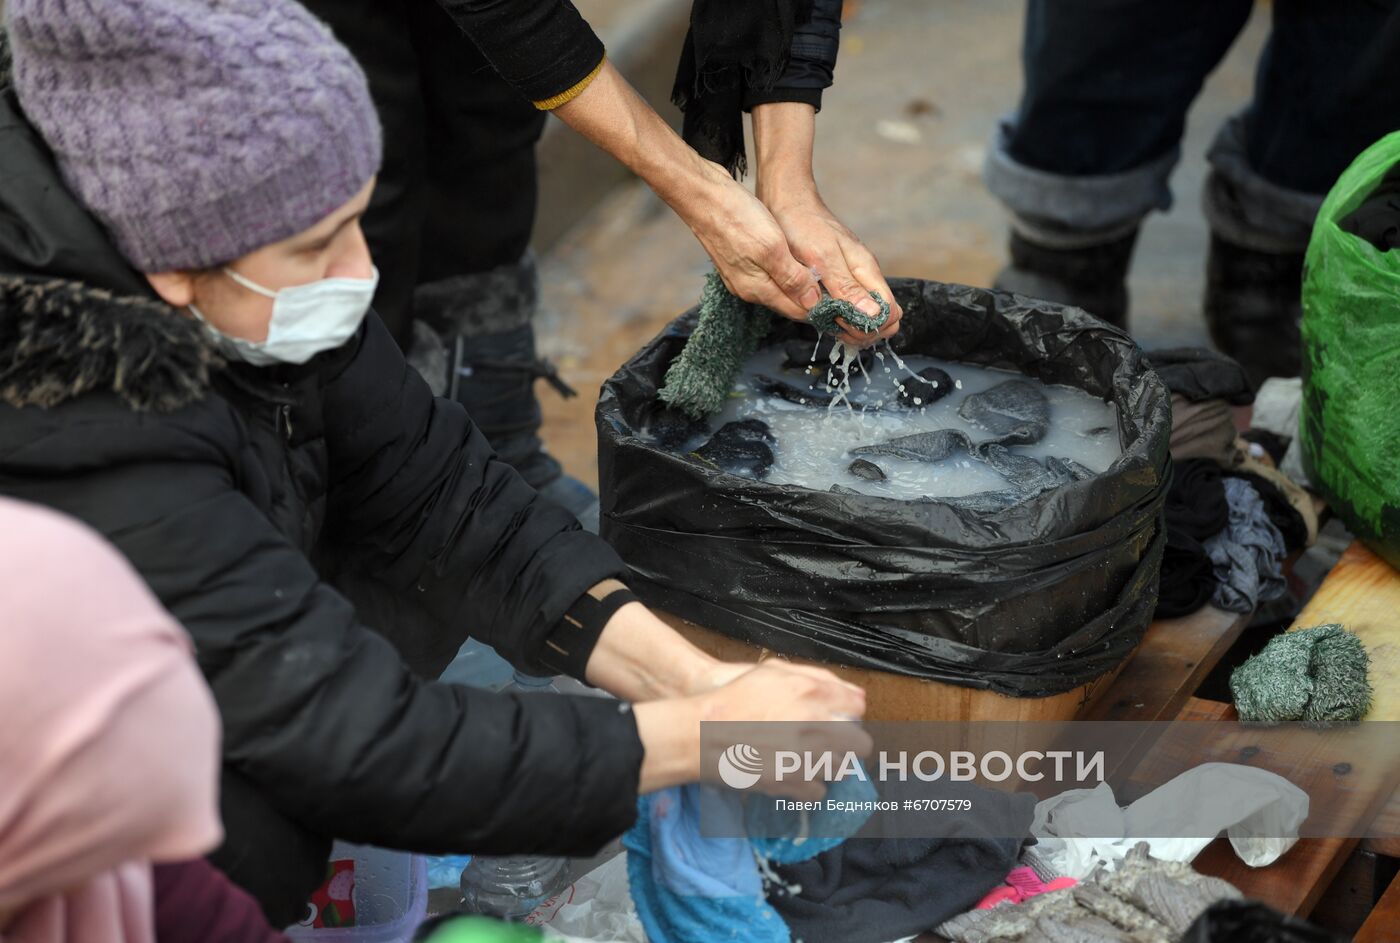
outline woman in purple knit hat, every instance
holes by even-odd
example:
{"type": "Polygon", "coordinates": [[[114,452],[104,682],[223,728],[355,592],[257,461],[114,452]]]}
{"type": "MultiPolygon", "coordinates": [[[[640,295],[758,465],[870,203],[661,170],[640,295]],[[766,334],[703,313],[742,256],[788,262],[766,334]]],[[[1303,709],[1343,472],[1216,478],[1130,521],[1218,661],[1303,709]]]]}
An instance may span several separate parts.
{"type": "MultiPolygon", "coordinates": [[[[0,493],[50,506],[84,521],[113,542],[190,635],[224,723],[221,808],[227,838],[213,860],[257,898],[276,926],[300,918],[335,838],[425,852],[590,854],[631,825],[639,793],[698,779],[700,719],[817,721],[864,714],[864,693],[819,669],[721,664],[690,646],[630,596],[618,556],[499,461],[458,404],[433,398],[369,308],[377,276],[359,226],[380,162],[380,129],[359,66],[314,17],[286,0],[5,0],[14,76],[0,82],[0,493]],[[569,673],[622,699],[499,695],[431,681],[471,634],[531,674],[569,673]]],[[[845,732],[836,748],[864,748],[864,734],[845,732]]]]}

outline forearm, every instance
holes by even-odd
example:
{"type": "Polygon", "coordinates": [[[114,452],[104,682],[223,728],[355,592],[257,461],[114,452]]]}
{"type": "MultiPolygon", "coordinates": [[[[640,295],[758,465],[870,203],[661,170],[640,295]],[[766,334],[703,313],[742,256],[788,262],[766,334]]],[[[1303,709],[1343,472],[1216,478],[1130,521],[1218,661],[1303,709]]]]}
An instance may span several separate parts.
{"type": "Polygon", "coordinates": [[[716,673],[721,670],[721,663],[691,644],[639,603],[633,602],[620,608],[606,625],[587,663],[586,679],[589,683],[625,700],[643,702],[689,695],[717,683],[716,673]]]}
{"type": "Polygon", "coordinates": [[[663,200],[685,218],[689,218],[688,208],[703,198],[719,179],[729,180],[721,167],[700,157],[632,87],[610,62],[605,62],[599,74],[577,97],[552,111],[565,123],[641,177],[663,200]]]}
{"type": "Polygon", "coordinates": [[[770,206],[794,195],[815,195],[816,185],[813,170],[813,156],[815,137],[815,109],[810,105],[797,102],[782,102],[756,106],[752,112],[752,125],[756,155],[756,191],[760,200],[770,206]]]}
{"type": "Polygon", "coordinates": [[[700,717],[698,705],[693,699],[672,699],[634,705],[633,710],[644,752],[638,784],[638,793],[642,794],[697,781],[700,777],[700,717]]]}

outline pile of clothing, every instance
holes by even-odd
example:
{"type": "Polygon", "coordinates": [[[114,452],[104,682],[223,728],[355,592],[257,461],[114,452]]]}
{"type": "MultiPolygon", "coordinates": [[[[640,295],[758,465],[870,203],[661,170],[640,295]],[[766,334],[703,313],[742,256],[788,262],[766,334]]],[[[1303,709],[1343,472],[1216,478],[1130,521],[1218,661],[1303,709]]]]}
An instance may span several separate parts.
{"type": "MultiPolygon", "coordinates": [[[[751,943],[878,943],[917,934],[970,909],[1016,873],[1034,813],[1035,797],[967,787],[976,794],[972,812],[959,819],[954,833],[938,838],[852,837],[866,819],[827,811],[774,814],[770,797],[756,795],[743,802],[709,786],[688,786],[653,794],[639,801],[639,821],[622,841],[627,850],[630,892],[649,943],[705,943],[729,939],[751,943]],[[714,837],[718,833],[750,837],[714,837]]],[[[848,780],[830,786],[828,799],[861,801],[876,796],[871,784],[848,780]]],[[[1015,874],[1023,889],[1032,890],[1030,882],[1015,874]]]]}
{"type": "Polygon", "coordinates": [[[1317,537],[1318,519],[1309,494],[1277,466],[1290,444],[1288,437],[1264,430],[1237,435],[1231,407],[1253,404],[1254,394],[1244,370],[1231,359],[1204,349],[1173,349],[1149,354],[1153,367],[1173,394],[1173,434],[1170,442],[1175,474],[1166,505],[1167,543],[1162,570],[1156,618],[1184,617],[1209,604],[1225,611],[1244,614],[1288,595],[1281,564],[1289,554],[1311,545],[1317,537]]]}

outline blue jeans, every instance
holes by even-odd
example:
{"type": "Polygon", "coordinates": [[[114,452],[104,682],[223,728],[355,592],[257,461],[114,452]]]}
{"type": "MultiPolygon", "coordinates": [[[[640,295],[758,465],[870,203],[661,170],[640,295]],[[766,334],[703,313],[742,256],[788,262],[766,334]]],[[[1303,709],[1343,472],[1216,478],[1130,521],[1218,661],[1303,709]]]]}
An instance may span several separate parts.
{"type": "MultiPolygon", "coordinates": [[[[1074,239],[1073,233],[1112,237],[1136,226],[1149,211],[1171,206],[1168,178],[1178,158],[1188,108],[1247,21],[1253,0],[1029,0],[1023,49],[1025,86],[1019,108],[1000,125],[985,167],[988,187],[1032,230],[1074,239]]],[[[1340,173],[1362,149],[1400,126],[1400,3],[1395,0],[1274,0],[1272,32],[1258,65],[1253,101],[1221,130],[1209,154],[1212,171],[1204,202],[1212,226],[1230,241],[1268,251],[1300,251],[1305,245],[1317,205],[1340,173]]]]}

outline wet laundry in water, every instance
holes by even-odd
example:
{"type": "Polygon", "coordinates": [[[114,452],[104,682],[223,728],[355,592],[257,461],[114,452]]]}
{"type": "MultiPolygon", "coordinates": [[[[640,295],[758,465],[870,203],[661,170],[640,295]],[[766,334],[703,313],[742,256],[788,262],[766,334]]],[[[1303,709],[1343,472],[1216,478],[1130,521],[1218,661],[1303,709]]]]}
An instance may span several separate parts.
{"type": "Polygon", "coordinates": [[[840,846],[807,861],[775,868],[781,881],[769,888],[769,902],[786,920],[796,938],[808,943],[879,943],[930,930],[944,920],[972,908],[989,890],[1002,883],[1016,863],[1031,821],[1034,796],[968,787],[974,810],[953,836],[938,838],[852,838],[840,846]]]}
{"type": "Polygon", "coordinates": [[[687,444],[705,436],[709,428],[703,419],[696,419],[678,410],[668,408],[659,411],[652,416],[646,428],[646,434],[661,447],[671,451],[680,451],[686,448],[687,444]]]}
{"type": "Polygon", "coordinates": [[[1358,721],[1369,711],[1373,692],[1369,677],[1369,657],[1359,637],[1335,623],[1286,632],[1274,637],[1262,650],[1234,670],[1229,681],[1241,721],[1270,723],[1297,721],[1316,723],[1358,721]]]}
{"type": "Polygon", "coordinates": [[[808,312],[807,321],[815,328],[825,334],[837,334],[843,330],[837,319],[843,320],[856,333],[876,333],[887,321],[891,311],[891,304],[878,292],[871,292],[871,297],[878,305],[880,310],[876,316],[870,316],[863,313],[850,302],[829,296],[823,298],[808,312]]]}
{"type": "Polygon", "coordinates": [[[952,393],[954,389],[954,382],[948,372],[936,367],[928,367],[919,371],[913,376],[904,379],[898,393],[898,401],[907,406],[916,407],[931,405],[952,393]]]}
{"type": "Polygon", "coordinates": [[[849,470],[854,476],[870,481],[884,481],[887,477],[881,468],[874,463],[863,459],[857,459],[850,465],[849,470]]]}
{"type": "Polygon", "coordinates": [[[1178,394],[1193,402],[1223,400],[1233,405],[1248,405],[1254,401],[1254,390],[1243,368],[1232,358],[1206,348],[1173,348],[1147,352],[1147,358],[1154,371],[1173,394],[1178,394]]]}
{"type": "MultiPolygon", "coordinates": [[[[750,359],[723,409],[680,446],[668,445],[668,450],[685,454],[697,450],[718,429],[732,422],[756,419],[767,424],[774,439],[774,460],[762,481],[829,492],[835,484],[868,495],[907,501],[955,499],[988,492],[1017,491],[1020,501],[1050,487],[1091,478],[1106,471],[1121,453],[1115,406],[1080,390],[1044,384],[1009,372],[915,356],[901,357],[882,344],[872,353],[873,367],[860,369],[848,388],[830,388],[829,375],[812,370],[792,343],[765,347],[750,359]],[[884,477],[852,473],[852,463],[859,458],[878,465],[884,477]],[[926,404],[917,385],[926,381],[950,392],[926,404]],[[998,437],[963,416],[963,412],[1009,431],[998,437]],[[804,365],[799,369],[784,366],[792,361],[804,365]],[[1038,434],[1039,441],[1021,445],[1038,434]]],[[[660,444],[654,416],[645,432],[660,444]]],[[[977,503],[1005,506],[1016,502],[980,498],[977,503]]]]}
{"type": "MultiPolygon", "coordinates": [[[[661,401],[695,418],[710,416],[722,408],[745,362],[756,350],[770,329],[775,315],[767,309],[747,302],[731,294],[716,271],[707,276],[700,300],[697,325],[681,352],[668,369],[658,396],[661,401]]],[[[835,322],[839,316],[856,331],[875,332],[884,324],[890,313],[890,304],[876,293],[871,295],[879,304],[882,312],[873,318],[863,314],[849,302],[826,297],[808,313],[808,322],[824,333],[838,333],[841,327],[835,322]]]]}
{"type": "Polygon", "coordinates": [[[1153,859],[1145,842],[1133,847],[1114,872],[1097,874],[1075,887],[1043,894],[1019,904],[1005,903],[987,910],[973,910],[941,924],[936,932],[954,943],[1040,943],[1049,939],[1061,943],[1175,943],[1199,916],[1217,902],[1242,899],[1239,891],[1224,880],[1199,874],[1189,864],[1153,859]]]}
{"type": "MultiPolygon", "coordinates": [[[[945,461],[956,455],[963,454],[993,469],[1013,487],[1011,504],[1052,487],[1092,478],[1096,473],[1076,461],[1050,456],[1043,462],[1014,452],[1001,443],[1015,437],[974,443],[963,431],[946,429],[897,437],[886,442],[852,449],[851,454],[861,456],[887,456],[914,461],[936,463],[945,461]]],[[[1002,499],[992,499],[998,507],[1007,506],[1002,499]]]]}
{"type": "Polygon", "coordinates": [[[958,430],[946,429],[902,436],[875,445],[861,446],[851,449],[851,454],[861,456],[887,456],[922,462],[935,463],[943,461],[960,451],[971,451],[972,442],[966,434],[958,430]]]}
{"type": "Polygon", "coordinates": [[[771,326],[772,313],[745,302],[730,293],[716,271],[707,276],[701,298],[697,325],[681,352],[669,367],[658,395],[660,400],[694,418],[702,418],[717,412],[723,405],[746,359],[753,354],[771,326]]]}
{"type": "MultiPolygon", "coordinates": [[[[785,370],[802,371],[832,386],[841,386],[845,377],[845,368],[835,362],[833,352],[837,342],[830,334],[821,334],[815,342],[810,339],[788,341],[783,344],[784,359],[782,365],[785,370]]],[[[858,374],[863,371],[867,373],[874,368],[876,361],[873,349],[866,348],[859,351],[849,368],[858,374]]]]}
{"type": "MultiPolygon", "coordinates": [[[[763,395],[776,397],[785,401],[804,406],[827,408],[835,401],[837,394],[809,384],[801,387],[763,375],[758,375],[753,379],[756,390],[763,395]]],[[[872,408],[880,408],[879,404],[874,404],[872,408]]]]}
{"type": "Polygon", "coordinates": [[[1259,604],[1281,598],[1287,591],[1282,571],[1282,563],[1287,554],[1284,538],[1272,521],[1258,492],[1246,481],[1236,478],[1226,478],[1224,484],[1229,510],[1229,523],[1224,531],[1204,542],[1217,584],[1211,602],[1222,610],[1243,614],[1253,612],[1259,604]]]}
{"type": "Polygon", "coordinates": [[[773,448],[777,443],[766,423],[755,418],[726,423],[705,444],[694,450],[694,454],[713,465],[729,473],[758,479],[762,479],[774,462],[773,448]]]}
{"type": "Polygon", "coordinates": [[[969,422],[992,433],[1000,444],[1033,444],[1044,438],[1049,427],[1049,403],[1038,386],[1026,380],[1010,380],[982,393],[967,396],[959,410],[959,415],[969,422]]]}

